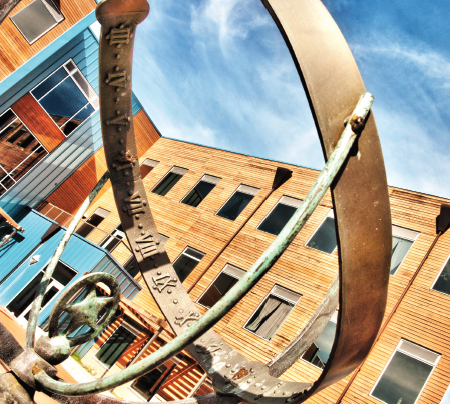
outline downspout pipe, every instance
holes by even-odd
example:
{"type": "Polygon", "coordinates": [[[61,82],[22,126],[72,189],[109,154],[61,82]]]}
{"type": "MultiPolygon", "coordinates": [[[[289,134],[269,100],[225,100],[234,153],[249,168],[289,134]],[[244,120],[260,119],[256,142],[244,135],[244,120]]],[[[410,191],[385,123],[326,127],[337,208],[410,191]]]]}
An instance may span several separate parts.
{"type": "Polygon", "coordinates": [[[436,219],[436,230],[437,234],[433,242],[429,248],[426,254],[417,268],[403,292],[386,320],[380,330],[368,355],[355,371],[341,394],[335,404],[340,404],[362,367],[386,328],[412,285],[419,272],[428,258],[440,237],[449,227],[450,223],[450,205],[443,204],[441,205],[440,214],[436,219]]]}
{"type": "Polygon", "coordinates": [[[243,223],[239,227],[223,247],[219,251],[212,260],[202,272],[196,279],[192,285],[187,289],[187,293],[191,292],[191,291],[211,267],[217,259],[230,244],[234,239],[237,235],[248,222],[254,214],[261,206],[272,194],[272,193],[292,177],[292,171],[282,167],[278,167],[275,175],[271,190],[255,208],[243,223]]]}

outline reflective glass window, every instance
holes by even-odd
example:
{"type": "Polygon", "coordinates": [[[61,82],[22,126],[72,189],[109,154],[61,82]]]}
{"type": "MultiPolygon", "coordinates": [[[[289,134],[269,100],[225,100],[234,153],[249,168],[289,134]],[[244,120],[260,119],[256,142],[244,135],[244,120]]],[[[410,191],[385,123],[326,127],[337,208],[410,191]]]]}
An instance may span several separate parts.
{"type": "Polygon", "coordinates": [[[161,196],[165,196],[175,185],[182,177],[188,170],[183,168],[177,167],[173,167],[158,184],[153,188],[152,192],[161,196]]]}
{"type": "Polygon", "coordinates": [[[313,236],[306,245],[309,247],[331,254],[337,246],[337,242],[335,226],[335,221],[333,217],[327,217],[313,236]]]}
{"type": "Polygon", "coordinates": [[[129,347],[136,338],[134,334],[121,325],[116,330],[111,336],[102,346],[95,356],[105,367],[109,368],[115,364],[115,363],[129,347]]]}
{"type": "Polygon", "coordinates": [[[173,262],[173,267],[179,278],[182,283],[198,264],[204,256],[205,254],[199,251],[189,247],[187,247],[179,257],[173,262]]]}
{"type": "Polygon", "coordinates": [[[450,259],[449,259],[444,267],[441,272],[432,288],[434,290],[450,295],[450,259]]]}
{"type": "Polygon", "coordinates": [[[278,235],[284,227],[294,214],[297,209],[301,204],[301,200],[289,197],[283,196],[277,204],[267,216],[263,220],[258,227],[257,229],[274,235],[278,235]]]}
{"type": "Polygon", "coordinates": [[[216,177],[205,175],[192,189],[181,201],[181,203],[194,207],[197,207],[216,185],[221,179],[216,177]]]}
{"type": "Polygon", "coordinates": [[[259,189],[243,185],[240,185],[238,188],[228,200],[220,209],[217,213],[217,215],[226,219],[234,221],[245,208],[248,204],[253,198],[259,190],[259,189]]]}

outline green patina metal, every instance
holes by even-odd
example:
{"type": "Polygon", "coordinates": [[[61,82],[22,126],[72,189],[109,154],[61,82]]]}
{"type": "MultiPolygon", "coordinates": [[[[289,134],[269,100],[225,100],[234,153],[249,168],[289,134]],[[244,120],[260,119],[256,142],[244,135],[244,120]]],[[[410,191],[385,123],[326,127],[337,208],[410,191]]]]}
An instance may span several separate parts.
{"type": "Polygon", "coordinates": [[[254,264],[244,277],[239,280],[222,299],[194,324],[180,335],[151,355],[117,374],[93,382],[78,384],[62,383],[54,380],[44,372],[36,373],[35,378],[49,391],[64,395],[87,395],[112,389],[145,374],[163,363],[194,342],[230,311],[236,303],[245,295],[272,266],[295,238],[315,209],[336,177],[347,158],[350,150],[358,135],[363,128],[374,99],[370,93],[364,93],[361,97],[334,150],[317,180],[302,204],[271,245],[254,264]]]}

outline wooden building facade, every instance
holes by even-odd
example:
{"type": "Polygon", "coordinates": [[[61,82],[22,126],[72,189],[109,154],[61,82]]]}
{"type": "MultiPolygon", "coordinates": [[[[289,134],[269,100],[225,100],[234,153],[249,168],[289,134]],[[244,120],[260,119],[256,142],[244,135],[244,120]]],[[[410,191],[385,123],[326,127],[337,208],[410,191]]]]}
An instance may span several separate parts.
{"type": "MultiPolygon", "coordinates": [[[[140,163],[148,198],[160,234],[166,237],[165,246],[172,261],[192,299],[203,314],[249,268],[269,245],[304,198],[319,174],[316,170],[229,152],[165,138],[161,138],[146,151],[140,151],[140,163]],[[254,211],[270,192],[277,166],[292,170],[292,177],[278,189],[254,211]],[[243,228],[233,237],[234,232],[245,222],[243,228]]],[[[310,399],[310,403],[366,402],[439,403],[450,383],[449,365],[450,349],[446,343],[449,325],[446,307],[450,304],[450,286],[445,286],[450,272],[450,232],[440,236],[411,286],[409,283],[436,238],[436,217],[446,199],[390,187],[390,194],[393,225],[394,245],[385,328],[374,348],[353,381],[350,376],[328,388],[310,399]],[[411,381],[396,391],[394,373],[411,381]],[[408,370],[409,365],[418,371],[408,370]]],[[[306,225],[274,266],[239,304],[214,328],[225,341],[248,358],[266,363],[275,357],[303,327],[323,299],[338,268],[338,263],[331,198],[328,192],[306,225]],[[260,319],[273,309],[277,314],[268,316],[270,322],[260,319]]],[[[114,372],[132,362],[149,333],[157,333],[160,327],[140,322],[141,331],[133,331],[123,318],[117,320],[84,356],[83,361],[100,371],[114,372]],[[102,351],[108,347],[108,339],[123,320],[122,329],[133,335],[123,354],[108,370],[102,362],[102,351]]],[[[120,235],[119,220],[111,188],[107,188],[94,202],[84,218],[91,228],[87,239],[108,249],[108,236],[120,235]],[[108,214],[94,220],[104,210],[108,214]]],[[[333,340],[335,326],[332,320],[313,346],[281,377],[286,380],[314,381],[321,373],[333,340]]],[[[142,313],[161,320],[162,316],[141,277],[136,274],[142,289],[132,301],[142,313]]],[[[53,205],[73,215],[74,209],[68,187],[63,186],[54,192],[39,209],[43,214],[53,205]]],[[[135,383],[116,390],[121,397],[143,400],[156,393],[159,398],[168,399],[162,390],[139,393],[135,383]]],[[[126,268],[133,265],[130,252],[122,240],[110,253],[126,268]]],[[[163,381],[173,380],[173,389],[176,385],[173,371],[163,381]]],[[[150,353],[157,344],[156,340],[144,353],[150,353]]],[[[172,330],[165,328],[163,332],[170,336],[172,330]]],[[[199,381],[202,375],[200,370],[196,374],[199,381]]]]}

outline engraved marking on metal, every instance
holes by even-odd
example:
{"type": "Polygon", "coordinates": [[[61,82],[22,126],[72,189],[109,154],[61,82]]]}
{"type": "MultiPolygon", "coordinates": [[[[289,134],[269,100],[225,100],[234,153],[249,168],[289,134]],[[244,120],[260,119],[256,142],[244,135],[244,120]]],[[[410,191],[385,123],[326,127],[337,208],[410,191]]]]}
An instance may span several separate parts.
{"type": "MultiPolygon", "coordinates": [[[[199,314],[192,311],[190,311],[188,315],[184,317],[175,317],[175,320],[177,321],[173,322],[181,327],[186,323],[192,321],[197,321],[199,318],[199,314]]],[[[188,328],[190,325],[191,324],[188,324],[188,328]]]]}
{"type": "Polygon", "coordinates": [[[105,81],[105,83],[111,86],[119,87],[124,88],[126,87],[126,81],[127,74],[125,70],[124,71],[115,73],[107,72],[108,76],[105,81]]]}
{"type": "Polygon", "coordinates": [[[111,29],[110,33],[106,36],[106,39],[109,39],[109,43],[110,45],[121,44],[128,44],[130,40],[133,36],[131,32],[130,26],[125,28],[122,24],[117,28],[111,28],[111,29]]]}
{"type": "Polygon", "coordinates": [[[143,258],[144,259],[145,259],[154,255],[157,254],[157,247],[152,235],[150,231],[148,231],[146,235],[144,232],[144,235],[136,239],[136,243],[137,243],[141,244],[136,248],[140,252],[143,258]]]}
{"type": "MultiPolygon", "coordinates": [[[[153,289],[157,289],[160,294],[165,288],[170,286],[175,287],[176,285],[177,280],[176,279],[171,277],[169,273],[167,273],[156,277],[152,277],[154,284],[153,289]]],[[[158,271],[158,275],[160,274],[158,271]]]]}
{"type": "Polygon", "coordinates": [[[129,204],[129,206],[127,206],[128,216],[137,215],[136,218],[138,218],[138,213],[143,213],[145,212],[143,202],[141,197],[139,193],[139,191],[137,191],[131,196],[124,199],[124,203],[129,204]]]}
{"type": "Polygon", "coordinates": [[[123,114],[113,119],[107,120],[106,123],[108,125],[117,125],[128,126],[130,119],[127,115],[128,114],[123,114]]]}
{"type": "Polygon", "coordinates": [[[207,346],[201,347],[197,352],[205,354],[212,353],[217,353],[222,350],[223,343],[219,343],[217,342],[213,339],[212,339],[208,342],[207,346]]]}
{"type": "MultiPolygon", "coordinates": [[[[113,168],[115,168],[117,172],[118,171],[128,168],[132,168],[132,164],[136,161],[134,154],[133,156],[128,150],[126,153],[122,151],[119,157],[115,158],[116,163],[117,162],[122,164],[118,165],[113,163],[113,168]]],[[[129,185],[129,183],[126,184],[129,185]]]]}

